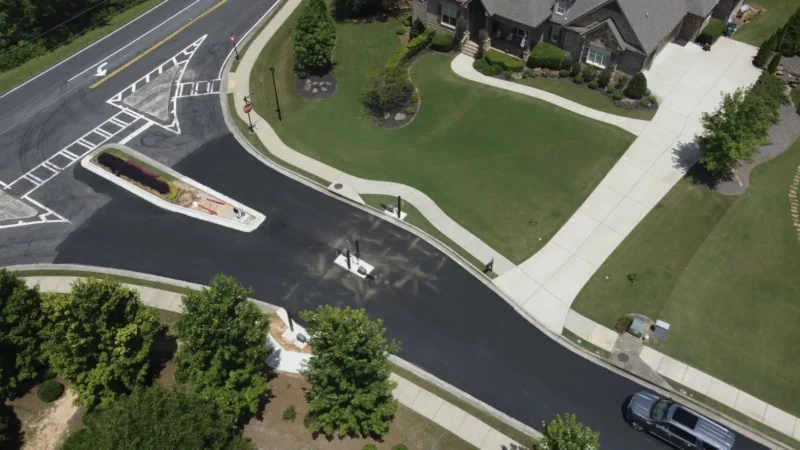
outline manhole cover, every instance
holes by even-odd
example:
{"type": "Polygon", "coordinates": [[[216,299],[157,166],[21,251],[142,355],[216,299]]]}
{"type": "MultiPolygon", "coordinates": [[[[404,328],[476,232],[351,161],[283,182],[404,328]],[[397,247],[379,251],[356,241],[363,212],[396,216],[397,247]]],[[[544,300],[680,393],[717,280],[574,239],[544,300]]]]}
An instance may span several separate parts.
{"type": "Polygon", "coordinates": [[[628,355],[624,353],[621,353],[617,355],[617,359],[621,362],[628,362],[629,360],[629,355],[628,355]]]}
{"type": "Polygon", "coordinates": [[[335,189],[340,189],[344,186],[340,183],[336,183],[334,186],[335,189]]]}

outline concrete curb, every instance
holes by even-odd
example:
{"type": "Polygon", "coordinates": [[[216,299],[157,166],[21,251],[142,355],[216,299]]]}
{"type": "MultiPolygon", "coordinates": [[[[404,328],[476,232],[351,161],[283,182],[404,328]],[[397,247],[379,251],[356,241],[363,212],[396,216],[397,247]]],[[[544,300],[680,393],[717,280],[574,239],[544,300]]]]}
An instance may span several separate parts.
{"type": "Polygon", "coordinates": [[[90,171],[156,206],[169,211],[244,232],[251,232],[258,228],[266,219],[265,215],[234,200],[194,180],[183,175],[161,163],[124,145],[118,144],[106,144],[87,153],[81,160],[81,166],[90,171]],[[246,224],[206,214],[184,207],[173,204],[143,189],[138,188],[131,183],[125,181],[91,162],[92,158],[97,154],[108,149],[117,149],[135,158],[164,172],[181,181],[198,189],[223,200],[254,217],[253,222],[246,224]]]}

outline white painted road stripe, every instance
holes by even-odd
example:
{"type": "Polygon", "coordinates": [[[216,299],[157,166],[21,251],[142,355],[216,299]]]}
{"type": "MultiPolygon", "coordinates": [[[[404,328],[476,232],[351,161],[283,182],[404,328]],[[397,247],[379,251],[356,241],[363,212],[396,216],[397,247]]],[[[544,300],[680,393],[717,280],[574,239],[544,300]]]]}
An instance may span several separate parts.
{"type": "Polygon", "coordinates": [[[120,140],[119,144],[121,145],[125,145],[126,144],[139,135],[152,125],[152,122],[149,121],[132,133],[121,140],[120,140]]]}
{"type": "Polygon", "coordinates": [[[61,151],[56,154],[61,153],[68,158],[73,160],[73,161],[78,159],[79,157],[73,153],[65,149],[62,149],[61,151]]]}

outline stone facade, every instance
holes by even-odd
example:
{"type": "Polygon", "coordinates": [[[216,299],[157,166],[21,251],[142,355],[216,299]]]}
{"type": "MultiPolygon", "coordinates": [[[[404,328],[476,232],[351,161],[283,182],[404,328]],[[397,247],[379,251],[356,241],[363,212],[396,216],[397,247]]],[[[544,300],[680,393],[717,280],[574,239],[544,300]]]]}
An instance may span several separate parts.
{"type": "Polygon", "coordinates": [[[704,18],[691,14],[687,14],[683,20],[681,28],[677,36],[680,39],[688,41],[694,41],[702,29],[707,23],[710,20],[711,16],[704,18]]]}
{"type": "Polygon", "coordinates": [[[646,57],[644,55],[626,50],[618,55],[616,62],[616,72],[617,76],[623,74],[629,76],[631,76],[641,71],[645,62],[646,57]]]}
{"type": "Polygon", "coordinates": [[[601,22],[607,19],[611,18],[619,31],[624,41],[632,45],[636,45],[638,41],[634,32],[626,18],[618,8],[614,1],[608,5],[590,13],[580,18],[571,24],[571,26],[582,27],[587,27],[590,25],[601,22]]]}
{"type": "Polygon", "coordinates": [[[468,18],[468,10],[455,1],[447,0],[414,0],[412,8],[412,20],[419,18],[426,27],[433,28],[438,32],[454,34],[455,28],[441,24],[441,4],[449,4],[457,8],[461,17],[468,18]]]}

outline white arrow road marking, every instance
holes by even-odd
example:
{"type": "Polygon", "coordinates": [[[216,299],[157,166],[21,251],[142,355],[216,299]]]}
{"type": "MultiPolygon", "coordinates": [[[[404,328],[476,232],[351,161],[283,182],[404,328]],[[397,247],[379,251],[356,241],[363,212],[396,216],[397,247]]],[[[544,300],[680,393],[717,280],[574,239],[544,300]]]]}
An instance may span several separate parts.
{"type": "Polygon", "coordinates": [[[96,76],[100,76],[101,77],[106,75],[107,71],[106,67],[108,66],[108,62],[103,62],[97,67],[96,76]]]}

